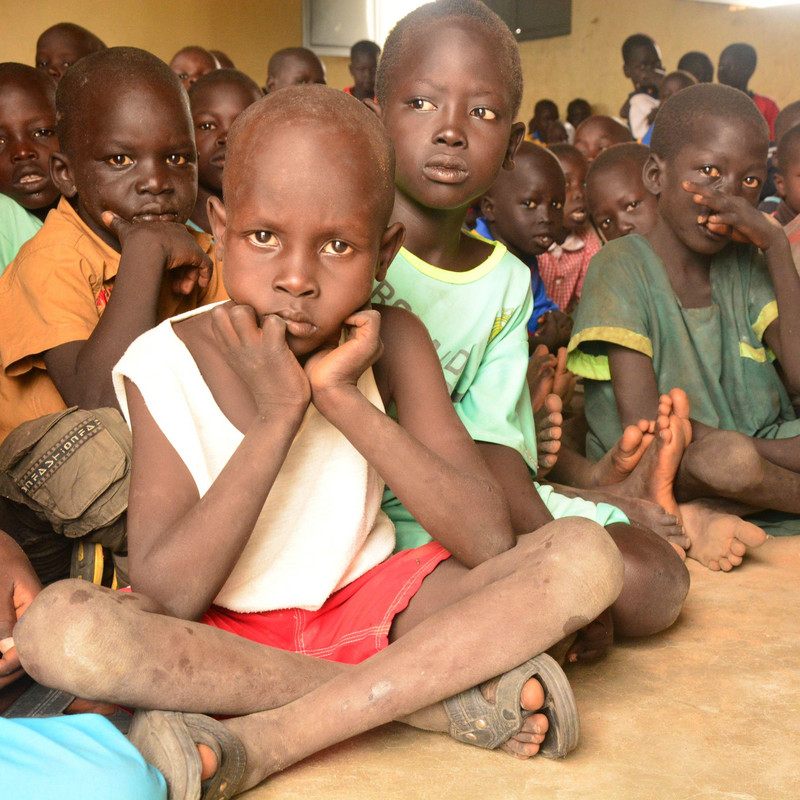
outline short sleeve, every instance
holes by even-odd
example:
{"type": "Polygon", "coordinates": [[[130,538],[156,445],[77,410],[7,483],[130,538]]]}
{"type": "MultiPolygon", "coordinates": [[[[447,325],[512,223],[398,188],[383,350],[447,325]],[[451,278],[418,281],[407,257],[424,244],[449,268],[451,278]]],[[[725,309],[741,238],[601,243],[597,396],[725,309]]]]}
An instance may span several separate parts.
{"type": "Polygon", "coordinates": [[[646,277],[637,253],[632,250],[630,237],[623,237],[603,247],[592,259],[587,271],[568,349],[568,368],[579,375],[594,380],[610,380],[606,344],[615,344],[653,357],[648,297],[643,288],[646,277]]]}
{"type": "Polygon", "coordinates": [[[23,253],[8,269],[0,281],[0,354],[5,372],[9,375],[18,375],[28,371],[33,365],[32,358],[52,348],[69,342],[88,339],[98,322],[101,305],[105,304],[106,296],[101,277],[80,254],[71,248],[55,245],[47,245],[23,253]]]}
{"type": "Polygon", "coordinates": [[[497,324],[481,361],[480,368],[464,396],[455,403],[455,408],[473,440],[508,446],[520,453],[530,468],[535,471],[537,463],[535,432],[530,396],[527,383],[528,345],[527,324],[533,310],[533,297],[529,285],[522,302],[503,325],[497,324]]]}
{"type": "Polygon", "coordinates": [[[772,322],[778,318],[778,307],[774,289],[766,262],[765,257],[762,252],[753,248],[748,248],[744,252],[750,251],[749,278],[749,286],[747,287],[748,315],[754,333],[759,341],[763,342],[763,334],[772,322]]]}

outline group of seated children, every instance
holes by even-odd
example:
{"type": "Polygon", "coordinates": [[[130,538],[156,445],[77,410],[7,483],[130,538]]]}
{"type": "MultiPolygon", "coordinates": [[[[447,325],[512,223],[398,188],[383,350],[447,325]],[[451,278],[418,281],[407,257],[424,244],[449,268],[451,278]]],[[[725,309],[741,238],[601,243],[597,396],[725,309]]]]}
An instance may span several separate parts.
{"type": "MultiPolygon", "coordinates": [[[[763,529],[739,516],[767,508],[800,514],[800,430],[790,398],[800,394],[800,333],[792,324],[800,283],[781,222],[755,210],[767,172],[768,124],[744,91],[712,84],[685,87],[657,106],[650,147],[633,142],[629,128],[575,100],[575,145],[524,142],[520,53],[508,27],[479,0],[437,0],[408,13],[389,34],[370,89],[378,51],[355,46],[350,92],[327,88],[320,59],[303,47],[280,51],[270,60],[265,93],[218,52],[184,47],[170,66],[141,49],[105,46],[81,28],[55,27],[84,45],[59,82],[23,65],[0,65],[0,127],[18,152],[0,172],[0,189],[36,220],[37,232],[7,234],[18,251],[0,280],[0,490],[13,483],[19,495],[0,501],[0,699],[17,686],[16,715],[37,689],[71,712],[135,709],[127,741],[108,721],[89,713],[43,721],[0,719],[3,752],[26,754],[12,764],[19,797],[46,794],[159,798],[230,797],[336,742],[394,720],[520,757],[566,755],[579,741],[578,709],[560,664],[598,658],[616,636],[654,635],[673,624],[689,589],[686,555],[713,569],[730,570],[766,538],[763,529]],[[567,344],[570,370],[583,379],[587,449],[561,439],[561,402],[550,390],[563,375],[567,344]],[[50,500],[67,516],[57,492],[67,474],[74,515],[56,525],[50,500]],[[28,766],[56,754],[61,768],[55,779],[28,766]],[[54,580],[83,570],[92,555],[102,563],[89,580],[54,580]],[[476,202],[482,211],[474,234],[463,223],[476,202]],[[113,552],[113,570],[102,571],[103,544],[113,552]],[[87,791],[86,760],[97,777],[87,791]]],[[[628,104],[634,117],[652,85],[636,76],[659,72],[649,41],[630,47],[625,70],[639,86],[628,104]]],[[[790,130],[778,147],[776,185],[787,209],[797,208],[792,174],[797,137],[790,130]]]]}

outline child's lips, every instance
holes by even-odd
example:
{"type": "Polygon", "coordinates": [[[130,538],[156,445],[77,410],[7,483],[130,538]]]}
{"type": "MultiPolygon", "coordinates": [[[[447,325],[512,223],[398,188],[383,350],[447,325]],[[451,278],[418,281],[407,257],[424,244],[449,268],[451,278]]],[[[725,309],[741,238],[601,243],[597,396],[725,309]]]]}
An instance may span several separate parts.
{"type": "Polygon", "coordinates": [[[18,189],[27,192],[35,192],[45,188],[48,182],[48,176],[44,172],[37,168],[33,168],[28,167],[19,170],[14,173],[12,177],[12,183],[18,189]]]}
{"type": "Polygon", "coordinates": [[[318,327],[312,323],[308,316],[301,312],[290,309],[286,309],[273,313],[285,322],[287,331],[291,335],[298,338],[306,338],[314,334],[318,327]]]}
{"type": "Polygon", "coordinates": [[[455,184],[463,182],[469,175],[469,168],[467,163],[462,157],[454,156],[438,155],[428,160],[423,167],[423,175],[430,180],[441,183],[446,183],[455,184]]]}
{"type": "Polygon", "coordinates": [[[578,222],[584,222],[587,218],[587,212],[585,208],[579,208],[571,212],[569,216],[573,221],[578,222]]]}
{"type": "Polygon", "coordinates": [[[146,208],[131,216],[130,223],[155,222],[177,222],[178,216],[175,212],[159,208],[146,208]]]}

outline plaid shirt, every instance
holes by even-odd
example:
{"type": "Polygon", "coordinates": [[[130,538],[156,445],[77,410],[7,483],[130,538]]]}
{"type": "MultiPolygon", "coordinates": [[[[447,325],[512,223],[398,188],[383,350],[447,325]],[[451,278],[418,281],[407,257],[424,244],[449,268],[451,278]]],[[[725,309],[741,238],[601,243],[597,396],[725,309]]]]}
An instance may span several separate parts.
{"type": "Polygon", "coordinates": [[[570,233],[562,245],[554,244],[549,248],[548,252],[538,256],[538,266],[540,275],[545,285],[547,295],[563,310],[569,312],[577,303],[580,296],[584,279],[590,260],[599,250],[601,246],[600,239],[590,226],[582,231],[570,233]]]}

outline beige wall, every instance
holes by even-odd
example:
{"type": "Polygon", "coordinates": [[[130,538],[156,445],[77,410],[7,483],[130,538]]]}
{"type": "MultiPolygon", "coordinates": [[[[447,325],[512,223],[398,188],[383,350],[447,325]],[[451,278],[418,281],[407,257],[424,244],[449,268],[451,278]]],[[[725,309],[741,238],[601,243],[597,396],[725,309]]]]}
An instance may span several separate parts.
{"type": "MultiPolygon", "coordinates": [[[[800,6],[752,11],[730,11],[727,6],[684,0],[573,0],[572,35],[520,44],[526,88],[521,116],[528,119],[536,100],[546,96],[556,101],[564,114],[568,100],[583,95],[601,112],[616,112],[630,89],[621,71],[620,43],[631,33],[647,32],[660,43],[666,69],[673,70],[682,53],[695,48],[707,52],[715,63],[722,48],[733,41],[748,41],[758,49],[760,63],[750,86],[774,97],[781,106],[800,97],[800,80],[797,76],[797,63],[800,52],[800,6]]],[[[277,49],[302,43],[301,0],[24,0],[0,0],[2,59],[32,63],[37,35],[54,22],[73,21],[94,31],[110,45],[132,45],[145,48],[168,60],[182,45],[197,44],[226,51],[242,69],[263,85],[268,57],[277,49]]],[[[330,86],[343,87],[350,82],[346,58],[324,57],[330,86]]]]}
{"type": "Polygon", "coordinates": [[[716,67],[720,52],[727,44],[744,41],[752,44],[759,54],[759,64],[749,87],[772,97],[782,106],[800,97],[800,81],[797,64],[800,53],[800,6],[759,10],[730,11],[729,6],[682,0],[574,0],[571,36],[521,43],[525,89],[521,117],[530,118],[535,101],[546,96],[556,101],[565,117],[567,103],[576,96],[585,97],[601,113],[617,113],[631,86],[622,73],[621,44],[629,34],[642,32],[652,36],[660,46],[665,68],[671,72],[684,52],[699,50],[707,53],[716,67]]]}

